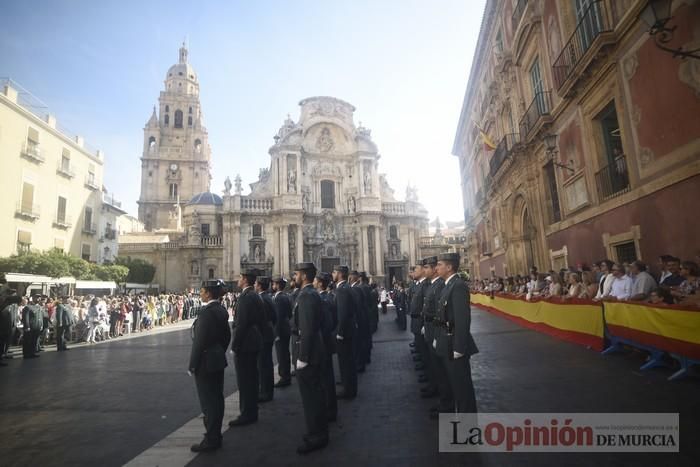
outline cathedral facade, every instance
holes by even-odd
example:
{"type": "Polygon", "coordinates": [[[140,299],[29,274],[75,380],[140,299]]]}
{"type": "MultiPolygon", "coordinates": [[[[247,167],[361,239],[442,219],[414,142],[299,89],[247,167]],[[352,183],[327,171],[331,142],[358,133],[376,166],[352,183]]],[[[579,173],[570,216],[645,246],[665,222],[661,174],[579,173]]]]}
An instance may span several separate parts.
{"type": "Polygon", "coordinates": [[[276,134],[271,148],[269,166],[260,170],[258,180],[250,184],[250,193],[243,194],[242,180],[237,175],[233,182],[227,177],[222,195],[209,191],[209,150],[206,131],[202,126],[196,75],[187,62],[187,50],[180,50],[180,63],[171,68],[166,79],[166,90],[160,94],[160,118],[154,113],[144,129],[144,155],[142,159],[142,187],[138,213],[149,232],[124,236],[120,244],[120,254],[147,259],[156,266],[156,281],[165,291],[197,287],[206,278],[222,278],[228,281],[236,280],[242,269],[254,267],[271,274],[292,275],[294,263],[312,260],[322,271],[331,271],[334,264],[347,264],[353,269],[365,271],[379,284],[407,279],[409,266],[418,260],[421,236],[428,232],[428,213],[417,200],[415,189],[407,188],[405,200],[397,200],[384,175],[379,172],[379,155],[369,129],[354,124],[352,105],[334,97],[312,97],[300,101],[300,115],[296,122],[288,117],[276,134]],[[172,119],[177,111],[182,112],[177,127],[172,119]],[[181,79],[169,75],[181,71],[188,77],[181,79]],[[192,126],[186,119],[190,107],[193,112],[192,126]]]}

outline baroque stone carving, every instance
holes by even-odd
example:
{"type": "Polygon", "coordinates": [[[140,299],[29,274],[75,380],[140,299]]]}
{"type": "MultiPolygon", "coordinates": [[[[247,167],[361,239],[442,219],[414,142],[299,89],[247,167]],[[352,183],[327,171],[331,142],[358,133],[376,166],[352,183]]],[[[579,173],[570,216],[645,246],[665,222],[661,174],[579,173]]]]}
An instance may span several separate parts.
{"type": "MultiPolygon", "coordinates": [[[[694,90],[696,97],[700,98],[700,61],[691,59],[689,60],[685,60],[680,64],[679,71],[679,80],[694,90]]],[[[685,50],[697,48],[700,44],[700,40],[698,40],[693,43],[687,44],[683,47],[685,50]]]]}
{"type": "Polygon", "coordinates": [[[640,161],[643,167],[646,166],[653,161],[655,156],[653,152],[650,148],[644,147],[640,149],[640,161]]]}
{"type": "Polygon", "coordinates": [[[324,127],[321,132],[316,142],[315,146],[317,150],[324,153],[329,152],[334,146],[334,142],[331,136],[329,128],[324,127]]]}
{"type": "Polygon", "coordinates": [[[637,53],[633,53],[624,59],[622,65],[624,78],[629,81],[635,73],[639,63],[637,53]]]}

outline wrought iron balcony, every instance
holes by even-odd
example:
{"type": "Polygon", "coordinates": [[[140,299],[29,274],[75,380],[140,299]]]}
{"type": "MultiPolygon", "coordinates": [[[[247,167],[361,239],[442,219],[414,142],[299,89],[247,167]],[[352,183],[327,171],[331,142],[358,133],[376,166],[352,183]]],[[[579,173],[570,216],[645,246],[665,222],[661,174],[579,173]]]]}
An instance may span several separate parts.
{"type": "Polygon", "coordinates": [[[17,216],[33,220],[40,218],[40,208],[38,204],[22,202],[18,202],[16,206],[16,210],[15,212],[17,216]]]}
{"type": "Polygon", "coordinates": [[[629,191],[630,189],[629,176],[626,161],[626,156],[620,154],[614,161],[597,172],[595,177],[600,201],[604,201],[620,195],[629,191]]]}
{"type": "Polygon", "coordinates": [[[516,32],[525,10],[529,0],[519,0],[516,5],[513,12],[512,19],[512,31],[514,35],[516,32]]]}
{"type": "Polygon", "coordinates": [[[95,175],[88,175],[85,180],[85,186],[93,190],[98,190],[101,188],[100,187],[97,181],[94,176],[95,175]]]}
{"type": "Polygon", "coordinates": [[[72,178],[75,176],[75,172],[72,169],[70,164],[66,164],[61,162],[59,162],[57,168],[57,173],[64,176],[68,178],[72,178]]]}
{"type": "Polygon", "coordinates": [[[45,157],[41,153],[41,149],[38,143],[31,142],[27,141],[24,145],[21,151],[21,155],[26,158],[32,161],[40,164],[45,162],[45,157]]]}
{"type": "Polygon", "coordinates": [[[54,220],[53,225],[58,228],[65,229],[70,228],[72,225],[71,219],[70,217],[65,215],[66,214],[61,215],[57,214],[54,220]]]}
{"type": "Polygon", "coordinates": [[[97,231],[96,224],[92,223],[84,222],[82,228],[82,233],[89,235],[95,235],[97,231]]]}
{"type": "Polygon", "coordinates": [[[490,168],[490,176],[493,178],[505,161],[512,153],[512,151],[516,145],[520,143],[519,133],[512,133],[504,136],[496,148],[489,162],[490,168]]]}
{"type": "Polygon", "coordinates": [[[580,20],[574,32],[553,64],[553,76],[555,85],[558,91],[562,89],[569,78],[581,76],[580,72],[573,73],[583,63],[588,51],[598,47],[601,42],[596,40],[604,33],[613,31],[613,26],[611,22],[607,3],[603,0],[598,0],[590,3],[586,11],[580,20]]]}
{"type": "Polygon", "coordinates": [[[116,229],[112,228],[106,228],[104,232],[103,239],[110,240],[115,240],[116,238],[117,232],[116,234],[116,229]]]}
{"type": "Polygon", "coordinates": [[[543,91],[535,94],[533,99],[522,118],[520,121],[520,136],[523,142],[527,140],[531,135],[532,130],[533,130],[544,116],[548,116],[552,107],[551,102],[551,91],[543,91]]]}
{"type": "Polygon", "coordinates": [[[103,193],[102,199],[104,203],[121,209],[122,205],[122,202],[117,200],[114,196],[115,195],[111,194],[103,193]]]}

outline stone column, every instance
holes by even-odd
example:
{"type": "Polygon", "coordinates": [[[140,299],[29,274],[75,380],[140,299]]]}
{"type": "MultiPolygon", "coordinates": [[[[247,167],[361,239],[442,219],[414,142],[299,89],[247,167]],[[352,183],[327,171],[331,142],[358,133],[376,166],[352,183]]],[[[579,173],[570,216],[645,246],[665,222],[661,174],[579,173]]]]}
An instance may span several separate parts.
{"type": "Polygon", "coordinates": [[[362,256],[362,260],[360,263],[360,269],[365,271],[369,271],[369,249],[368,230],[367,226],[362,226],[361,229],[362,235],[361,242],[362,256]]]}
{"type": "Polygon", "coordinates": [[[273,227],[272,246],[272,255],[274,256],[275,260],[272,267],[272,274],[276,275],[280,274],[280,264],[279,260],[281,255],[280,252],[280,227],[273,227]]]}
{"type": "Polygon", "coordinates": [[[381,227],[375,227],[375,248],[376,270],[376,275],[380,276],[384,276],[384,271],[383,266],[384,266],[382,246],[382,241],[384,233],[384,229],[381,227]]]}
{"type": "Polygon", "coordinates": [[[297,262],[301,262],[305,261],[305,257],[303,237],[303,224],[301,223],[297,225],[297,262]]]}
{"type": "Polygon", "coordinates": [[[232,257],[231,271],[233,279],[237,278],[241,271],[241,267],[240,263],[241,259],[240,242],[240,225],[234,225],[232,229],[233,234],[231,239],[232,247],[232,257]]]}
{"type": "Polygon", "coordinates": [[[289,225],[285,224],[280,227],[280,251],[279,268],[280,274],[286,276],[284,277],[289,278],[289,231],[288,226],[289,225]]]}

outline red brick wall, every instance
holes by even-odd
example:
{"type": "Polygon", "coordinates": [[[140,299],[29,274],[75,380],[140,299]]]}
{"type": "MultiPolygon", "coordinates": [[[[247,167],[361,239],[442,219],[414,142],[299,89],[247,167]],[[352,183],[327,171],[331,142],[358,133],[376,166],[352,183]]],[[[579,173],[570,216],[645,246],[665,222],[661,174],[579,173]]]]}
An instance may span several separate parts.
{"type": "Polygon", "coordinates": [[[548,249],[559,250],[566,244],[568,251],[568,261],[571,266],[580,263],[590,264],[607,256],[602,239],[603,232],[614,235],[630,231],[631,225],[639,225],[641,230],[640,246],[642,259],[649,263],[654,263],[660,254],[671,254],[684,259],[693,259],[700,249],[700,219],[695,205],[700,198],[700,176],[696,176],[628,204],[624,205],[592,219],[551,235],[547,239],[548,249]]]}

